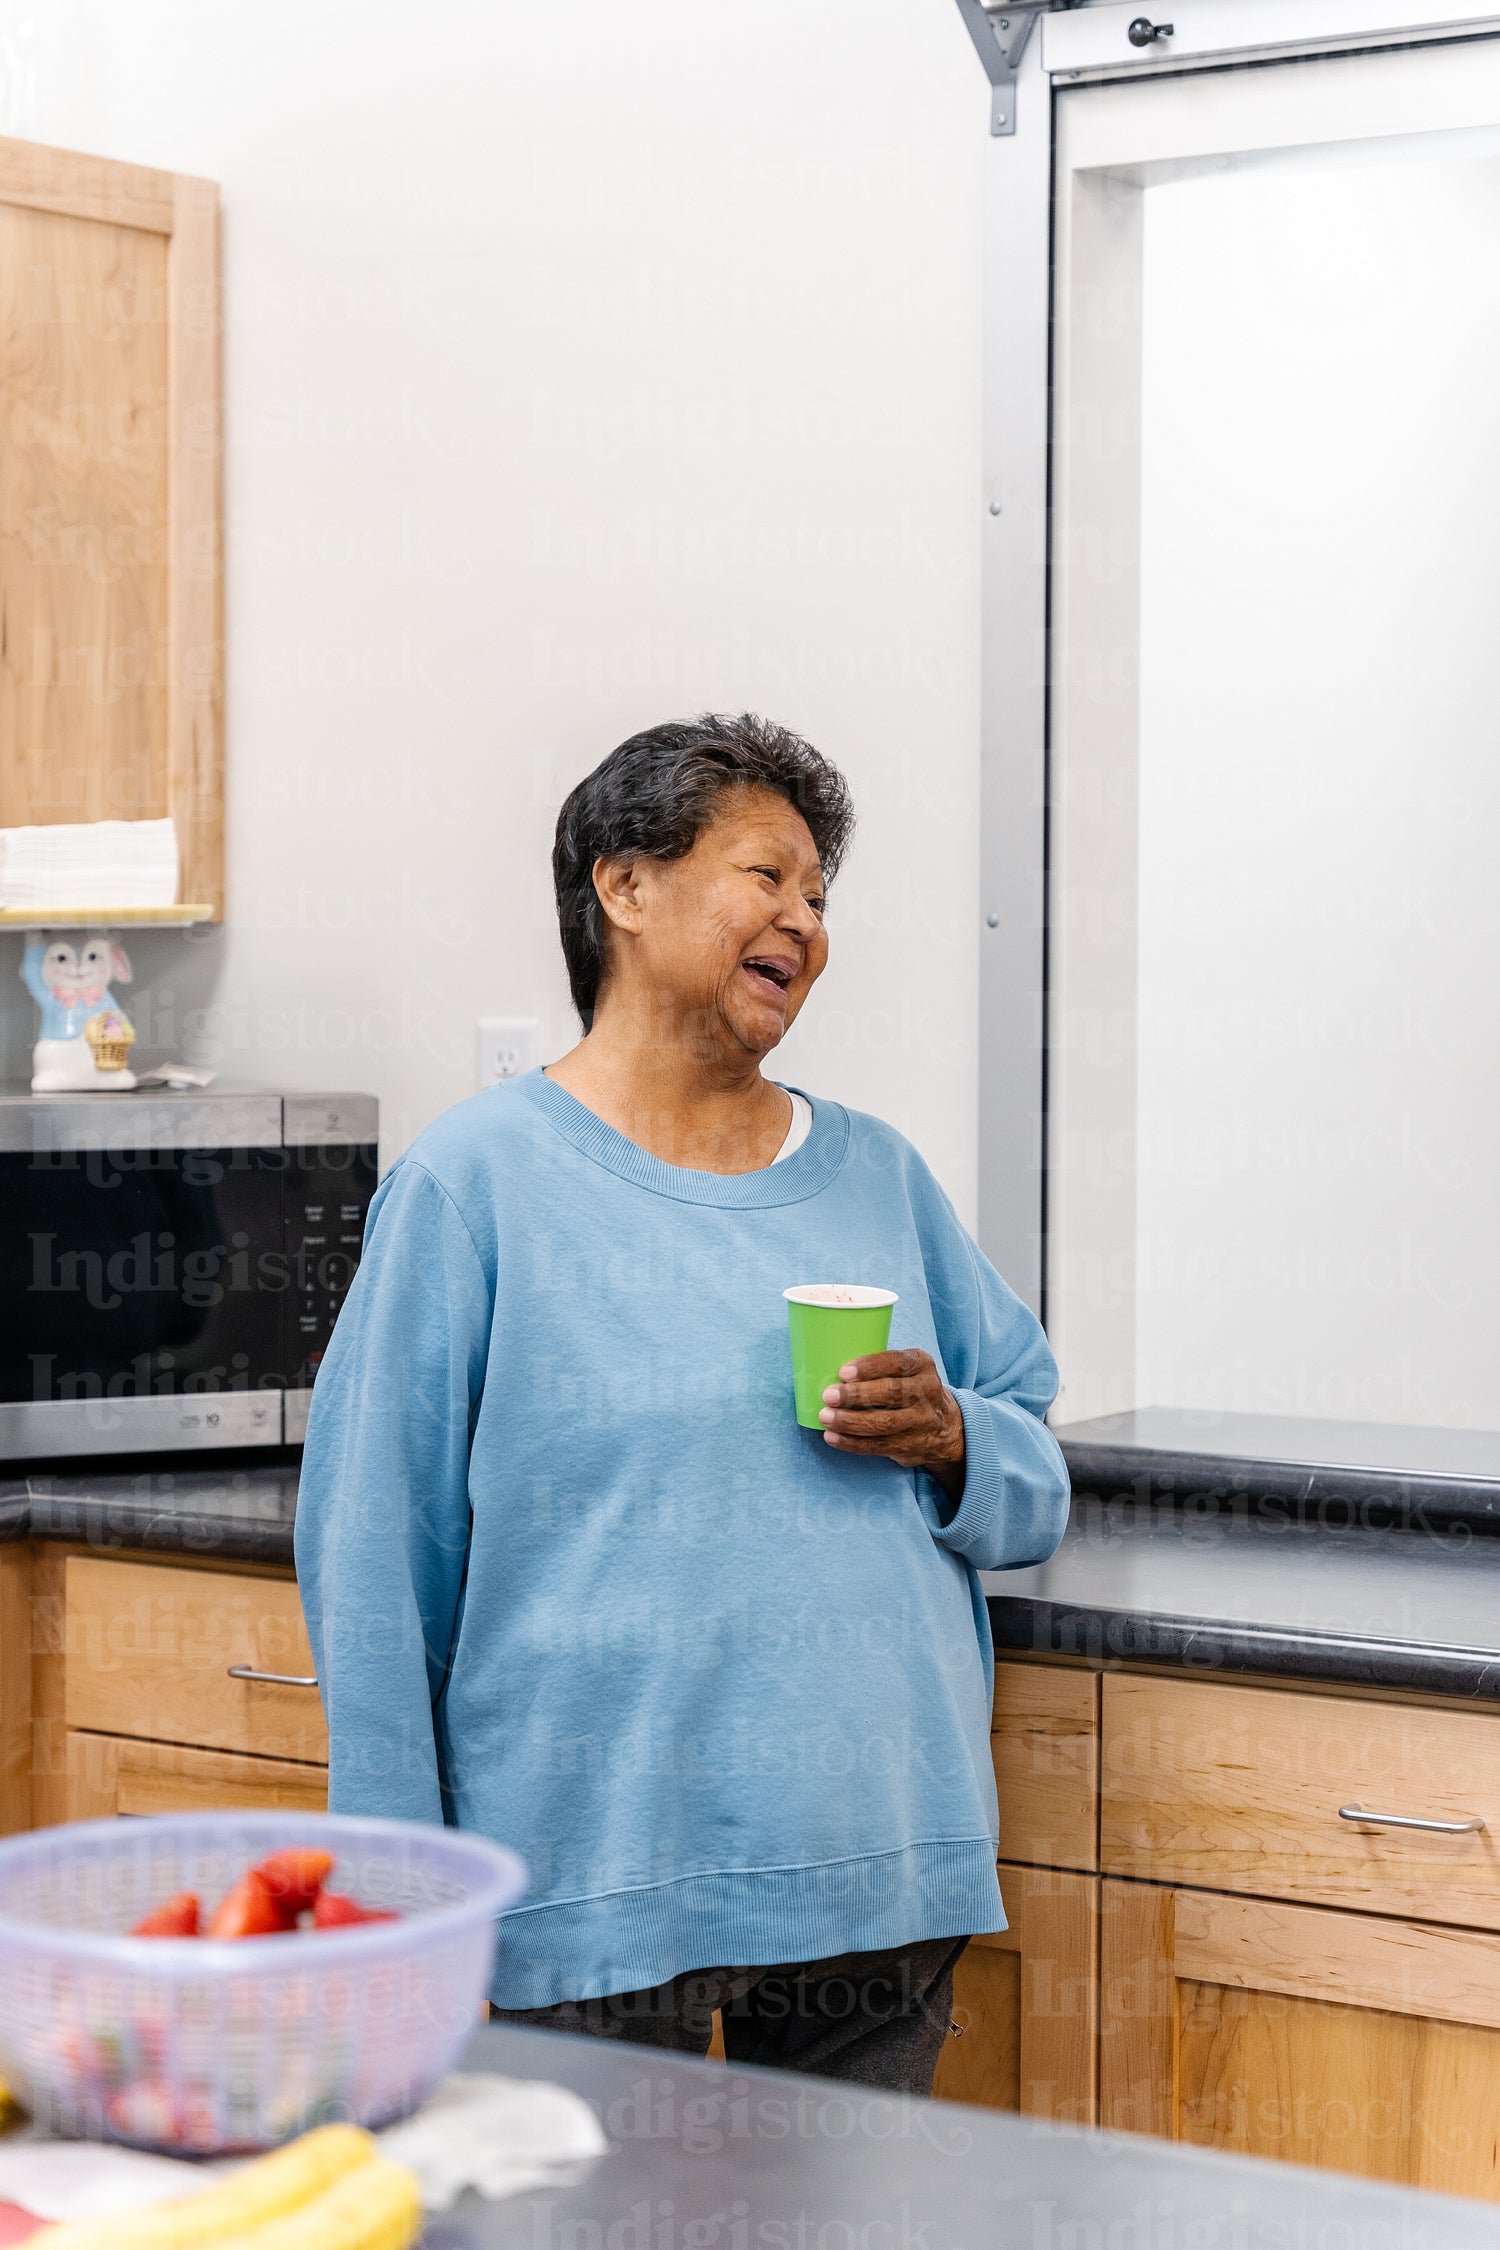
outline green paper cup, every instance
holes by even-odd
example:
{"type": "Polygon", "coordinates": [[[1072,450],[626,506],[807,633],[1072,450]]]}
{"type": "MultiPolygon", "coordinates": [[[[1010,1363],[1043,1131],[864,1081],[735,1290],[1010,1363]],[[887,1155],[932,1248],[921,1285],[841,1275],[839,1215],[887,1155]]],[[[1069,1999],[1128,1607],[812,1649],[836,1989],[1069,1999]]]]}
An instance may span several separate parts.
{"type": "Polygon", "coordinates": [[[840,1367],[851,1361],[887,1350],[893,1308],[898,1300],[895,1292],[856,1285],[800,1285],[783,1291],[788,1308],[797,1422],[804,1428],[819,1429],[824,1389],[837,1382],[840,1367]]]}

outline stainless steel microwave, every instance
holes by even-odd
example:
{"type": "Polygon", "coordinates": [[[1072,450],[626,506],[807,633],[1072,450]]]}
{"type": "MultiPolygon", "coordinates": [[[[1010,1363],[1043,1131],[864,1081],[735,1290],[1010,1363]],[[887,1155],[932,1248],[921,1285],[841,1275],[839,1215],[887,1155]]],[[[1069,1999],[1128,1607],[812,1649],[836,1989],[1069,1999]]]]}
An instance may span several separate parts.
{"type": "Polygon", "coordinates": [[[266,1091],[226,1084],[204,1091],[41,1095],[0,1088],[0,1460],[300,1443],[313,1381],[358,1260],[377,1173],[377,1102],[364,1094],[266,1091]]]}

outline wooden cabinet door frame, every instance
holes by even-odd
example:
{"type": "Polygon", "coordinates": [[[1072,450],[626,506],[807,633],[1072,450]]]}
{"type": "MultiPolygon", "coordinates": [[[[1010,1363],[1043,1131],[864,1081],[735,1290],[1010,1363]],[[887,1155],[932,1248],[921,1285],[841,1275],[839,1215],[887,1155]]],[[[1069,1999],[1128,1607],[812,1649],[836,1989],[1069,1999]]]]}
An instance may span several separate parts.
{"type": "Polygon", "coordinates": [[[945,2043],[934,2091],[940,2097],[1005,2108],[1017,2103],[1021,2113],[1074,2124],[1093,2124],[1097,2111],[1098,1939],[1098,1881],[1093,1876],[1002,1864],[998,1872],[1009,1926],[1004,1932],[973,1937],[955,1975],[954,2019],[961,2034],[945,2043]],[[1015,1992],[1005,1991],[996,2008],[985,2005],[986,1968],[999,1955],[1016,1959],[1015,1992]],[[994,2019],[1014,2007],[1016,2032],[994,2019]],[[1018,2036],[1018,2052],[1000,2053],[999,2042],[1018,2036]]]}

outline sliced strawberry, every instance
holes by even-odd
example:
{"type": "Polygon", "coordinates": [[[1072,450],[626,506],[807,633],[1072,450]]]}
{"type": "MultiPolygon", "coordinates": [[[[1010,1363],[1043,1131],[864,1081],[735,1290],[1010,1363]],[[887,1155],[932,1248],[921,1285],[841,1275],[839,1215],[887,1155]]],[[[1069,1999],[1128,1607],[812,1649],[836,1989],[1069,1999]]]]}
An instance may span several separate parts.
{"type": "Polygon", "coordinates": [[[319,1850],[293,1847],[274,1852],[259,1863],[255,1870],[291,1920],[311,1906],[335,1865],[333,1855],[319,1850]]]}
{"type": "Polygon", "coordinates": [[[172,1897],[138,1921],[129,1934],[148,1937],[192,1937],[198,1935],[200,1911],[198,1895],[191,1892],[183,1892],[172,1897]]]}
{"type": "Polygon", "coordinates": [[[236,1939],[284,1932],[291,1927],[291,1917],[283,1912],[281,1901],[274,1896],[257,1869],[251,1869],[236,1882],[220,1901],[203,1929],[204,1937],[220,1939],[236,1939]]]}
{"type": "Polygon", "coordinates": [[[110,2097],[105,2107],[106,2118],[113,2131],[125,2139],[164,2144],[175,2139],[177,2107],[173,2090],[165,2080],[140,2079],[110,2097]]]}
{"type": "Polygon", "coordinates": [[[323,1892],[313,1901],[313,1924],[318,1929],[330,1929],[397,1920],[398,1916],[392,1911],[366,1908],[352,1898],[342,1894],[323,1892]]]}

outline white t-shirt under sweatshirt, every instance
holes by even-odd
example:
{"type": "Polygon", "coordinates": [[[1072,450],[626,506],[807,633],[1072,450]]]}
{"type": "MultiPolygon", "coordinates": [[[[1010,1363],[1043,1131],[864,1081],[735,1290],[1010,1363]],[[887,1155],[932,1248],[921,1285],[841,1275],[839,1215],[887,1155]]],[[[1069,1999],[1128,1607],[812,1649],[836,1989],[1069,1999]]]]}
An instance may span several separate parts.
{"type": "Polygon", "coordinates": [[[793,1110],[791,1122],[786,1136],[772,1163],[780,1162],[795,1153],[807,1138],[812,1124],[812,1108],[805,1096],[787,1087],[793,1110]]]}

